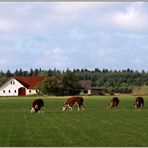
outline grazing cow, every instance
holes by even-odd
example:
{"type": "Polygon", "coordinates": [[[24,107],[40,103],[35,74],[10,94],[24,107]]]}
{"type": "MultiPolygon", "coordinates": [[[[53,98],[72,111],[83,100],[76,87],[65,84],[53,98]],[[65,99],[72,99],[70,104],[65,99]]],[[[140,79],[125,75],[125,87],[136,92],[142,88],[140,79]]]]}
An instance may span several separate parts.
{"type": "Polygon", "coordinates": [[[136,109],[143,107],[144,107],[144,101],[143,97],[137,97],[135,100],[135,104],[134,104],[136,109]]]}
{"type": "Polygon", "coordinates": [[[40,113],[39,112],[41,111],[42,113],[44,109],[44,101],[41,99],[37,99],[33,101],[31,109],[31,113],[36,112],[40,113]]]}
{"type": "Polygon", "coordinates": [[[84,100],[83,97],[75,96],[68,98],[64,103],[63,107],[63,111],[64,111],[69,108],[69,110],[70,108],[72,112],[72,108],[74,104],[75,105],[76,104],[78,108],[78,112],[79,111],[81,107],[83,111],[84,109],[84,105],[83,104],[84,100]]]}
{"type": "Polygon", "coordinates": [[[118,97],[113,97],[110,103],[109,102],[109,107],[112,108],[113,107],[117,107],[118,106],[120,102],[118,97]]]}

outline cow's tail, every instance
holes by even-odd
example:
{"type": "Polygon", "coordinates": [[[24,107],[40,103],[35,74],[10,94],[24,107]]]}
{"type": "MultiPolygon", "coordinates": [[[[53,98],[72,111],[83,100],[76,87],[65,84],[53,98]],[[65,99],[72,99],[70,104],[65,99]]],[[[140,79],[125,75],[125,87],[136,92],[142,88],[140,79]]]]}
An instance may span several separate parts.
{"type": "Polygon", "coordinates": [[[81,101],[83,104],[84,100],[83,97],[81,97],[81,101]]]}
{"type": "Polygon", "coordinates": [[[83,105],[84,101],[83,97],[81,97],[80,104],[81,105],[83,105]]]}

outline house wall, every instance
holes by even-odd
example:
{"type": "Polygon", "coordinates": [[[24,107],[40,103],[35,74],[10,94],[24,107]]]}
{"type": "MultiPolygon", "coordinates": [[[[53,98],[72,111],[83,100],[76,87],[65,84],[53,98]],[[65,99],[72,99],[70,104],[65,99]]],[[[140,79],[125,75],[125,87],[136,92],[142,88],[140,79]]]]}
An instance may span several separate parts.
{"type": "Polygon", "coordinates": [[[26,89],[26,95],[33,95],[38,93],[36,92],[40,90],[29,89],[26,89]]]}
{"type": "MultiPolygon", "coordinates": [[[[18,89],[21,87],[25,87],[23,85],[13,78],[11,79],[3,85],[0,89],[0,96],[18,96],[18,89]]],[[[24,88],[26,89],[26,95],[31,95],[36,94],[36,90],[24,88]]]]}
{"type": "Polygon", "coordinates": [[[23,85],[19,83],[19,82],[12,78],[13,79],[11,79],[0,88],[0,96],[18,96],[18,89],[21,87],[23,87],[23,85]]]}
{"type": "Polygon", "coordinates": [[[91,95],[91,90],[89,89],[87,90],[81,90],[80,95],[91,95]]]}
{"type": "Polygon", "coordinates": [[[105,94],[105,90],[103,89],[92,89],[91,91],[91,95],[101,95],[105,94]]]}
{"type": "Polygon", "coordinates": [[[91,95],[91,90],[88,90],[88,95],[91,95]]]}

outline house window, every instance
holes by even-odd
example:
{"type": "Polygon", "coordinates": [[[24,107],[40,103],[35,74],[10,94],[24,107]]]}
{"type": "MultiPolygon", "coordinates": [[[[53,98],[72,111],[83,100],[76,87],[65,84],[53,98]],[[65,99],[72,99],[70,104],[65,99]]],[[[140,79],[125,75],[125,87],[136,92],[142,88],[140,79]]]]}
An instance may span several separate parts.
{"type": "Polygon", "coordinates": [[[31,93],[31,90],[29,90],[29,93],[31,93]]]}
{"type": "Polygon", "coordinates": [[[5,93],[5,90],[3,90],[3,93],[5,93]]]}
{"type": "Polygon", "coordinates": [[[16,90],[14,90],[14,93],[16,93],[16,90]]]}
{"type": "Polygon", "coordinates": [[[12,84],[15,84],[15,82],[13,81],[9,82],[12,84]]]}
{"type": "Polygon", "coordinates": [[[10,93],[12,91],[9,90],[8,92],[10,93]]]}
{"type": "Polygon", "coordinates": [[[40,91],[36,90],[36,94],[37,93],[40,91]]]}

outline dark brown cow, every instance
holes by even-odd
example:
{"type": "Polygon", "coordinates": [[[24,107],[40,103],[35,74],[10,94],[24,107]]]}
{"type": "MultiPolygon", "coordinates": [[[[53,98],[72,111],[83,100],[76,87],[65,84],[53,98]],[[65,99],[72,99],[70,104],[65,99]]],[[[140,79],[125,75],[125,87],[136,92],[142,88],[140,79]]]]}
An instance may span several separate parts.
{"type": "Polygon", "coordinates": [[[143,97],[137,97],[135,100],[135,104],[134,104],[136,109],[143,107],[144,107],[144,101],[143,97]]]}
{"type": "Polygon", "coordinates": [[[75,96],[68,98],[64,103],[63,107],[63,111],[64,111],[69,108],[69,110],[70,108],[72,112],[72,108],[74,104],[75,105],[76,104],[78,108],[78,112],[80,109],[80,107],[83,111],[84,109],[84,105],[83,104],[84,100],[83,97],[75,96]]]}
{"type": "Polygon", "coordinates": [[[41,111],[42,113],[44,109],[44,101],[41,99],[37,99],[33,101],[31,109],[31,113],[36,112],[40,113],[39,112],[41,111]]]}
{"type": "Polygon", "coordinates": [[[120,102],[118,97],[113,97],[110,103],[109,104],[110,109],[111,108],[116,107],[118,106],[120,102]]]}

